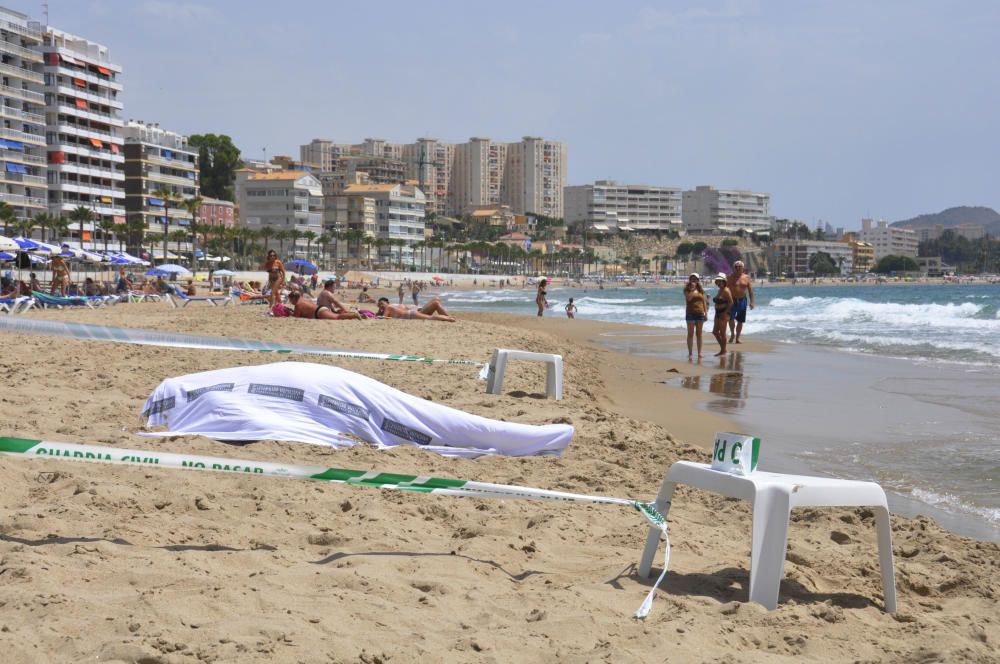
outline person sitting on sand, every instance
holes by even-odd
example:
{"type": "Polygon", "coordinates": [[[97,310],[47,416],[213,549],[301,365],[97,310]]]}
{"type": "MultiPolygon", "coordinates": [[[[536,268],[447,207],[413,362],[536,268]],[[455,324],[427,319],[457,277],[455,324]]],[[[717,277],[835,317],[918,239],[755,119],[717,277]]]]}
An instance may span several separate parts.
{"type": "Polygon", "coordinates": [[[166,282],[162,276],[156,276],[155,288],[156,292],[160,294],[169,294],[171,291],[170,285],[166,282]]]}
{"type": "Polygon", "coordinates": [[[32,291],[42,291],[41,285],[37,277],[36,273],[31,272],[29,276],[29,289],[32,291]]]}
{"type": "Polygon", "coordinates": [[[717,340],[720,345],[721,350],[715,356],[723,356],[726,354],[727,342],[727,325],[729,317],[729,312],[733,304],[733,297],[727,283],[727,276],[723,273],[719,273],[715,279],[715,284],[719,290],[713,300],[715,304],[715,318],[714,322],[713,335],[717,340]]]}
{"type": "Polygon", "coordinates": [[[99,289],[95,281],[91,277],[87,277],[84,283],[83,294],[89,297],[97,296],[100,294],[99,289]]]}
{"type": "Polygon", "coordinates": [[[358,297],[358,303],[375,303],[376,301],[371,296],[368,292],[368,286],[363,286],[361,291],[358,297]]]}
{"type": "Polygon", "coordinates": [[[288,297],[288,301],[294,308],[293,317],[304,318],[328,320],[343,320],[364,318],[356,312],[348,312],[336,313],[327,307],[319,307],[306,296],[298,291],[292,291],[288,297]]]}
{"type": "Polygon", "coordinates": [[[120,294],[127,293],[133,289],[133,287],[126,275],[125,269],[121,268],[119,271],[116,283],[116,292],[120,294]]]}
{"type": "Polygon", "coordinates": [[[353,318],[364,318],[364,316],[349,308],[337,299],[335,292],[336,283],[334,279],[327,279],[324,283],[324,287],[317,296],[316,301],[317,306],[322,309],[325,308],[342,318],[346,319],[353,318]]]}
{"type": "Polygon", "coordinates": [[[193,283],[193,280],[189,279],[187,283],[186,292],[186,296],[191,297],[196,296],[196,289],[193,283]]]}
{"type": "Polygon", "coordinates": [[[434,298],[428,302],[420,309],[399,305],[391,305],[387,297],[381,297],[378,301],[378,315],[385,318],[413,319],[422,320],[435,320],[447,322],[455,322],[455,318],[449,315],[438,298],[434,298]]]}

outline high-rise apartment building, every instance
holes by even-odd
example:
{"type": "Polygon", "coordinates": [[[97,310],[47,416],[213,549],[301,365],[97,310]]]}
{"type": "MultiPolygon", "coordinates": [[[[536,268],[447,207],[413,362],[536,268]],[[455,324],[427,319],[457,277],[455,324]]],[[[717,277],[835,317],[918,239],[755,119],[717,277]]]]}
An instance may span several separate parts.
{"type": "Polygon", "coordinates": [[[305,258],[309,244],[300,234],[312,232],[318,237],[323,231],[323,194],[320,180],[313,173],[302,171],[279,171],[268,173],[258,172],[251,169],[242,169],[236,172],[236,201],[239,206],[241,225],[255,230],[270,229],[276,233],[294,231],[300,233],[299,239],[288,241],[276,235],[267,239],[267,248],[282,249],[286,256],[305,258]]]}
{"type": "MultiPolygon", "coordinates": [[[[162,246],[163,235],[179,230],[189,230],[194,217],[182,203],[199,195],[199,183],[198,150],[189,146],[185,136],[163,129],[157,124],[149,124],[139,121],[129,121],[124,128],[125,182],[125,205],[128,219],[143,219],[147,241],[154,246],[162,246]]],[[[190,251],[190,241],[167,243],[176,251],[190,251]]]]}
{"type": "Polygon", "coordinates": [[[914,230],[891,226],[885,221],[880,220],[876,222],[871,219],[862,219],[862,228],[858,235],[861,240],[873,245],[876,262],[889,255],[913,257],[917,257],[919,241],[914,230]]]}
{"type": "Polygon", "coordinates": [[[585,185],[567,186],[564,190],[565,220],[568,225],[583,223],[590,229],[600,232],[623,230],[628,231],[657,231],[681,229],[681,189],[674,187],[662,187],[638,184],[624,184],[608,180],[585,185]]]}
{"type": "Polygon", "coordinates": [[[682,215],[684,230],[691,232],[716,232],[733,233],[741,230],[749,232],[770,230],[774,219],[769,213],[770,194],[735,189],[731,190],[719,189],[709,186],[698,186],[695,190],[684,191],[682,199],[682,215]]]}
{"type": "Polygon", "coordinates": [[[334,172],[351,163],[356,171],[367,170],[373,182],[393,185],[392,178],[398,178],[397,168],[402,168],[403,176],[397,182],[415,184],[426,194],[428,212],[452,216],[466,215],[483,206],[509,205],[517,214],[534,213],[557,217],[563,216],[563,190],[566,178],[565,146],[561,143],[536,137],[526,137],[517,143],[500,143],[487,138],[474,137],[464,144],[444,143],[432,138],[423,138],[409,144],[390,143],[382,139],[368,138],[359,144],[340,144],[324,139],[316,139],[300,148],[300,159],[318,165],[322,171],[334,172]]]}
{"type": "MultiPolygon", "coordinates": [[[[104,219],[120,224],[126,221],[125,203],[122,104],[119,97],[123,87],[119,81],[121,67],[111,61],[108,47],[46,26],[41,47],[44,57],[44,89],[46,109],[46,136],[48,147],[48,206],[50,216],[65,217],[74,209],[81,206],[91,211],[92,221],[85,223],[79,240],[84,247],[96,248],[93,238],[94,228],[104,219]]],[[[75,223],[69,232],[77,235],[79,226],[75,223]]]]}
{"type": "Polygon", "coordinates": [[[0,119],[0,162],[0,200],[11,206],[18,218],[28,218],[47,211],[47,194],[44,103],[42,63],[43,57],[39,49],[42,39],[42,30],[25,15],[0,7],[0,119]]]}

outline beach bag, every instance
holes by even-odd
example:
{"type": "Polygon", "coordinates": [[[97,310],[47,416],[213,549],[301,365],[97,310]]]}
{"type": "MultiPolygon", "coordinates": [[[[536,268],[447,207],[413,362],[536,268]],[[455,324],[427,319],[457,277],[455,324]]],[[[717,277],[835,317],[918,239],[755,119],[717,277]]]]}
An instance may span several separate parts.
{"type": "Polygon", "coordinates": [[[277,303],[271,307],[271,311],[272,315],[276,317],[291,317],[293,314],[293,310],[288,308],[287,306],[281,303],[277,303]]]}
{"type": "Polygon", "coordinates": [[[375,313],[369,310],[365,309],[358,309],[359,313],[365,317],[370,319],[374,319],[377,315],[375,313]]]}

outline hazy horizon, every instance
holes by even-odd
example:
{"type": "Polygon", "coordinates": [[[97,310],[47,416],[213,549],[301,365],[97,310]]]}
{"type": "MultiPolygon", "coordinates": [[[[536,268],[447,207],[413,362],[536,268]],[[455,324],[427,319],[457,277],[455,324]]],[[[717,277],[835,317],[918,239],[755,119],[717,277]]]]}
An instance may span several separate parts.
{"type": "MultiPolygon", "coordinates": [[[[232,0],[200,1],[50,0],[51,25],[110,47],[112,60],[123,66],[125,117],[150,121],[179,133],[228,133],[247,158],[299,153],[299,145],[318,137],[353,143],[370,136],[408,143],[423,135],[458,143],[477,135],[510,142],[532,134],[567,143],[569,185],[602,179],[690,188],[701,184],[770,192],[774,215],[856,229],[862,216],[898,220],[962,205],[1000,208],[995,159],[1000,143],[994,116],[1000,104],[997,67],[1000,4],[984,0],[959,1],[815,2],[733,0],[697,3],[532,3],[515,0],[501,6],[451,2],[355,4],[301,2],[287,9],[232,0]]],[[[41,5],[5,1],[4,5],[42,22],[41,5]]]]}

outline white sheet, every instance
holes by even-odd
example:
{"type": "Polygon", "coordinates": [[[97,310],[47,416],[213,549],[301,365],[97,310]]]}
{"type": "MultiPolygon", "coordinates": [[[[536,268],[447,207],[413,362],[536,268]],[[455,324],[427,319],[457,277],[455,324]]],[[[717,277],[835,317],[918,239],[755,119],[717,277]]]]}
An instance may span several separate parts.
{"type": "Polygon", "coordinates": [[[538,455],[560,455],[572,439],[573,427],[565,424],[529,425],[492,420],[416,397],[359,374],[327,365],[296,362],[281,362],[267,365],[216,370],[167,379],[156,388],[147,401],[143,413],[150,426],[166,425],[170,433],[153,435],[197,434],[220,440],[250,440],[271,439],[345,447],[360,443],[345,433],[382,448],[411,444],[447,456],[473,457],[490,454],[515,456],[538,455]]]}

